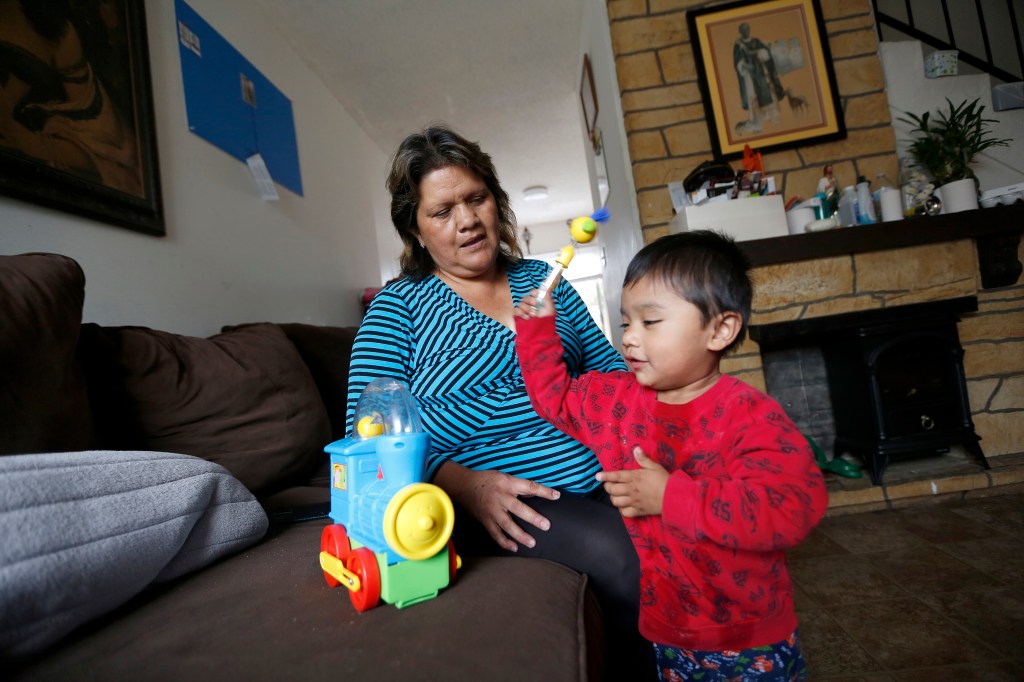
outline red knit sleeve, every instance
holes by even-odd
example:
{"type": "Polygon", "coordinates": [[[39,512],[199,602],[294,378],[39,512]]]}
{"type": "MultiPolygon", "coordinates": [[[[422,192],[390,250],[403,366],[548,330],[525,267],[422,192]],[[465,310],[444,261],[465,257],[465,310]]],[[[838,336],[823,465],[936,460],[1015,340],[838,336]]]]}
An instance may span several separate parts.
{"type": "Polygon", "coordinates": [[[722,474],[692,477],[681,471],[674,472],[666,491],[663,515],[665,523],[694,538],[704,538],[722,546],[748,550],[768,551],[789,548],[799,543],[810,533],[827,510],[828,496],[824,480],[806,439],[774,400],[758,392],[751,391],[730,407],[732,428],[722,431],[718,441],[719,454],[726,462],[722,474]]]}
{"type": "Polygon", "coordinates": [[[564,353],[562,342],[556,331],[555,318],[551,316],[516,320],[516,351],[528,394],[532,405],[539,415],[561,431],[585,444],[586,440],[583,425],[585,387],[589,380],[586,375],[577,379],[570,377],[563,359],[564,353]]]}

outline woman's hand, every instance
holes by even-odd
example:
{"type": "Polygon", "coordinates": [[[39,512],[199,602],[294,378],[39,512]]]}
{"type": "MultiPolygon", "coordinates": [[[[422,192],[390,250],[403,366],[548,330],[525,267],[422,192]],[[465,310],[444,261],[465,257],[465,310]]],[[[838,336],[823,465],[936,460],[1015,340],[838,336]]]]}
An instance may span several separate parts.
{"type": "Polygon", "coordinates": [[[457,502],[477,519],[499,546],[511,552],[516,552],[520,544],[531,548],[536,544],[534,538],[516,522],[516,518],[543,530],[548,530],[551,526],[549,520],[521,501],[520,497],[542,497],[553,501],[561,495],[558,491],[529,480],[515,477],[498,471],[476,471],[452,462],[445,462],[438,471],[434,482],[445,490],[457,502]]]}
{"type": "Polygon", "coordinates": [[[556,314],[551,295],[546,296],[542,304],[539,309],[535,306],[537,302],[536,297],[537,290],[533,290],[532,292],[521,299],[514,311],[516,318],[544,317],[556,314]]]}

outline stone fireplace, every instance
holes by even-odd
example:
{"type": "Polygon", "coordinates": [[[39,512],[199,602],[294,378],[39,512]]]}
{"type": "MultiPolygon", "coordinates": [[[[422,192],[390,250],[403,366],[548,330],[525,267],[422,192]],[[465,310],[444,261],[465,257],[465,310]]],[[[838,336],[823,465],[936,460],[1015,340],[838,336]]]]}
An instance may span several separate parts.
{"type": "MultiPolygon", "coordinates": [[[[1003,279],[994,287],[985,283],[977,235],[1018,230],[1024,218],[1024,204],[972,212],[740,243],[754,264],[755,294],[751,328],[763,329],[782,324],[809,325],[818,320],[850,315],[899,314],[901,307],[945,302],[956,310],[958,345],[963,348],[962,364],[968,417],[984,446],[984,455],[994,467],[1001,456],[1024,454],[1024,283],[1003,279]],[[976,310],[956,308],[958,299],[976,301],[976,310]]],[[[832,455],[837,427],[829,386],[825,352],[817,341],[795,339],[783,345],[762,344],[752,337],[734,354],[724,359],[723,370],[768,392],[790,410],[798,410],[801,427],[832,455]]],[[[1017,244],[1015,261],[1024,258],[1017,244]]]]}

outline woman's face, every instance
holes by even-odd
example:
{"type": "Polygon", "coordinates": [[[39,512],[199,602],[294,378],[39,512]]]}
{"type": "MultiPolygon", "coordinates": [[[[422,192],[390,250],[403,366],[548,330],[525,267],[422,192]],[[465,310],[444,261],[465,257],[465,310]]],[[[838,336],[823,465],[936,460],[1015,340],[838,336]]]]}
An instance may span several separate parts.
{"type": "Polygon", "coordinates": [[[438,272],[461,278],[473,278],[490,272],[495,265],[500,246],[499,222],[496,201],[483,180],[470,170],[460,166],[446,166],[430,172],[421,179],[419,190],[419,203],[416,216],[420,240],[431,255],[438,272]]]}

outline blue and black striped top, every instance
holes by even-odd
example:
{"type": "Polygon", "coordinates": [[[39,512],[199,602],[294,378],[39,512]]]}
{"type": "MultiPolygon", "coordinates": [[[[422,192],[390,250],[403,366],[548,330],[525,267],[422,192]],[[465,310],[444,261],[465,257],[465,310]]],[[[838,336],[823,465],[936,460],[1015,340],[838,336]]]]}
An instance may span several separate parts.
{"type": "MultiPolygon", "coordinates": [[[[473,469],[497,470],[566,491],[586,493],[599,486],[594,477],[601,467],[592,452],[539,417],[531,406],[515,354],[513,331],[475,310],[434,275],[415,282],[407,277],[389,284],[376,295],[358,331],[351,358],[346,432],[352,434],[353,413],[359,396],[370,380],[388,376],[406,383],[416,399],[423,425],[430,434],[433,448],[428,458],[428,479],[446,458],[473,469]]],[[[567,366],[574,377],[588,371],[626,370],[623,363],[592,318],[576,291],[563,279],[556,288],[557,328],[564,342],[567,366]]],[[[539,260],[522,260],[509,266],[508,278],[514,305],[541,282],[551,267],[539,260]]]]}

